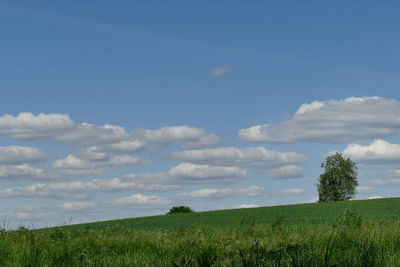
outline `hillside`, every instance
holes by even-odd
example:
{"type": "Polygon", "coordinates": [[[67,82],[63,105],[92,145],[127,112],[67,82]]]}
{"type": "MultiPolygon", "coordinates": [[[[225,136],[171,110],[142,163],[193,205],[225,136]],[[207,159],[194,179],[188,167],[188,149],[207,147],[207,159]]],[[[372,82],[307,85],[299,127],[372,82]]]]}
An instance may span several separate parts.
{"type": "Polygon", "coordinates": [[[400,266],[400,219],[400,198],[352,201],[334,203],[308,204],[203,212],[188,214],[149,217],[117,220],[44,229],[32,231],[24,228],[14,231],[3,231],[0,235],[0,266],[400,266]]]}
{"type": "Polygon", "coordinates": [[[103,229],[112,226],[122,226],[132,228],[138,230],[148,230],[178,228],[193,225],[205,224],[217,227],[233,227],[237,225],[263,224],[273,222],[277,216],[284,217],[286,224],[292,225],[298,222],[303,221],[309,224],[321,224],[337,218],[343,215],[346,209],[350,210],[365,218],[374,220],[400,217],[400,198],[388,198],[386,199],[362,200],[357,200],[341,202],[319,203],[290,205],[266,207],[199,212],[188,214],[165,215],[146,217],[115,220],[66,226],[72,230],[91,229],[103,229]]]}

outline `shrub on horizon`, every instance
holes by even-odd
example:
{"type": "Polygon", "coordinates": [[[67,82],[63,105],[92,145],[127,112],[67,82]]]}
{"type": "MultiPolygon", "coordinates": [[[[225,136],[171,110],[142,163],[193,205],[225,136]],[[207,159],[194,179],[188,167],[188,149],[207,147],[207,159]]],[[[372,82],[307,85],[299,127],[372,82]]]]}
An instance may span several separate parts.
{"type": "Polygon", "coordinates": [[[186,206],[175,206],[170,209],[170,210],[167,214],[167,215],[171,214],[188,213],[194,212],[190,207],[186,206]]]}

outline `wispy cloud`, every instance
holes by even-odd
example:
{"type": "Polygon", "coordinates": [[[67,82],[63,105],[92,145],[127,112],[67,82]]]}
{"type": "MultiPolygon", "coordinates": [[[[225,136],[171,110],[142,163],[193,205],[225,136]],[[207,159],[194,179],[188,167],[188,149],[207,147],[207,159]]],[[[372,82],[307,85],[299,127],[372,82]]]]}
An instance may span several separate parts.
{"type": "Polygon", "coordinates": [[[211,76],[221,76],[232,72],[230,68],[228,67],[230,66],[225,65],[221,67],[216,67],[212,68],[211,72],[210,73],[211,76]]]}

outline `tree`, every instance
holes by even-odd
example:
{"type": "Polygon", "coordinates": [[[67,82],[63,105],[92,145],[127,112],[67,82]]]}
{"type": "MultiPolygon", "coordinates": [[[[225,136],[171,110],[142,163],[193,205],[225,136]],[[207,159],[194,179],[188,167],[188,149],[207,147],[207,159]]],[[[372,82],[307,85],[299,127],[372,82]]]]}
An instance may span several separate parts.
{"type": "Polygon", "coordinates": [[[321,168],[325,169],[324,173],[320,175],[319,180],[317,184],[319,196],[319,202],[339,201],[348,200],[352,198],[356,192],[356,188],[358,184],[357,175],[358,177],[357,167],[355,163],[349,158],[343,157],[342,153],[337,153],[334,154],[327,157],[323,163],[321,163],[321,168]]]}
{"type": "Polygon", "coordinates": [[[187,213],[190,213],[194,211],[189,207],[187,206],[175,206],[170,209],[171,210],[167,213],[167,215],[170,214],[187,213]]]}

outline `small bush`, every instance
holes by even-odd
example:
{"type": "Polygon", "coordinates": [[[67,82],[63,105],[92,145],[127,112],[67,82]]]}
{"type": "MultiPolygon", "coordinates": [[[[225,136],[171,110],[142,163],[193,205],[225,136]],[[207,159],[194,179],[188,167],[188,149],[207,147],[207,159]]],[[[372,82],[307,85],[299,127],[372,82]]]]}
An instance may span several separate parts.
{"type": "Polygon", "coordinates": [[[170,209],[170,210],[167,214],[167,215],[170,214],[188,213],[194,212],[190,207],[186,206],[175,206],[170,209]]]}

